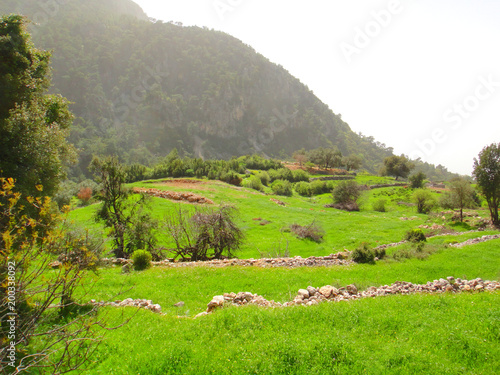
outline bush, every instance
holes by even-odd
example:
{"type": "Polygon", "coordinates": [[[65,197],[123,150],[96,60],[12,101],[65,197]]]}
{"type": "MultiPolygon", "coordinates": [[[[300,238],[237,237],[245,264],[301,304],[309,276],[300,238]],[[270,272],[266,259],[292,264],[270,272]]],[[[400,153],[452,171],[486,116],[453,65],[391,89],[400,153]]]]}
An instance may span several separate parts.
{"type": "Polygon", "coordinates": [[[134,269],[137,271],[141,271],[151,267],[152,256],[151,255],[148,251],[144,250],[137,250],[132,254],[131,258],[133,261],[134,269]]]}
{"type": "Polygon", "coordinates": [[[404,240],[407,241],[415,243],[422,242],[426,242],[427,240],[425,235],[421,229],[417,228],[416,229],[412,229],[405,234],[404,240]]]}
{"type": "Polygon", "coordinates": [[[269,174],[265,171],[261,171],[256,175],[261,181],[262,185],[267,186],[269,185],[271,179],[270,178],[269,174]]]}
{"type": "Polygon", "coordinates": [[[77,197],[81,202],[82,206],[86,206],[89,205],[91,198],[92,200],[93,193],[92,189],[89,187],[82,187],[77,195],[77,197]]]}
{"type": "Polygon", "coordinates": [[[305,182],[299,182],[295,184],[295,190],[299,195],[304,196],[311,196],[312,194],[311,188],[309,183],[305,182]]]}
{"type": "Polygon", "coordinates": [[[319,180],[315,180],[310,183],[310,185],[311,193],[314,195],[318,195],[330,192],[331,190],[328,186],[326,182],[319,180]]]}
{"type": "Polygon", "coordinates": [[[290,230],[300,238],[303,239],[309,239],[315,242],[320,243],[323,239],[325,231],[317,224],[313,221],[310,225],[306,226],[302,226],[297,224],[290,225],[290,230]]]}
{"type": "Polygon", "coordinates": [[[430,212],[436,205],[436,201],[431,192],[425,189],[416,189],[412,197],[413,202],[417,204],[417,212],[421,214],[426,214],[430,212]]]}
{"type": "Polygon", "coordinates": [[[386,212],[386,205],[387,201],[384,199],[379,199],[372,204],[373,208],[374,211],[381,212],[386,212]]]}
{"type": "Polygon", "coordinates": [[[416,189],[423,188],[426,177],[426,176],[423,172],[419,172],[409,177],[409,180],[411,188],[416,189]]]}
{"type": "Polygon", "coordinates": [[[352,260],[357,263],[374,263],[375,259],[375,253],[373,250],[369,249],[368,245],[365,243],[356,248],[352,253],[352,260]]]}
{"type": "Polygon", "coordinates": [[[264,187],[261,180],[258,176],[251,176],[249,179],[245,180],[244,186],[258,191],[263,191],[264,189],[264,187]]]}
{"type": "Polygon", "coordinates": [[[305,182],[309,182],[310,175],[309,174],[309,173],[301,169],[298,169],[292,172],[293,176],[293,181],[296,182],[301,182],[301,181],[305,182]]]}
{"type": "Polygon", "coordinates": [[[272,183],[271,188],[276,195],[288,196],[292,196],[293,194],[292,185],[289,181],[283,180],[277,180],[272,183]]]}
{"type": "Polygon", "coordinates": [[[345,204],[354,202],[355,204],[361,195],[362,189],[360,185],[356,182],[352,180],[347,181],[343,181],[338,184],[334,189],[332,193],[334,203],[341,204],[345,204]]]}

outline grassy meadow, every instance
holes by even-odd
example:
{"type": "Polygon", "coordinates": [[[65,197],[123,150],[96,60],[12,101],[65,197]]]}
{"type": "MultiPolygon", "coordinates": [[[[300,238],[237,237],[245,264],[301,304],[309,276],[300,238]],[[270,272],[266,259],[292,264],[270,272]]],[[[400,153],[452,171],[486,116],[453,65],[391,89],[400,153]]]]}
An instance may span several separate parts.
{"type": "MultiPolygon", "coordinates": [[[[290,256],[317,256],[354,249],[364,242],[374,246],[401,241],[407,230],[423,225],[441,224],[460,233],[430,238],[421,254],[407,244],[388,249],[386,258],[374,264],[354,264],[349,266],[285,268],[229,267],[156,267],[140,272],[122,273],[119,267],[99,269],[97,274],[89,275],[79,295],[82,300],[150,299],[162,306],[162,315],[130,308],[104,308],[102,312],[111,325],[120,323],[127,317],[133,316],[132,320],[120,329],[109,331],[93,356],[93,361],[83,373],[90,374],[429,374],[498,374],[500,367],[500,293],[483,293],[395,296],[346,302],[272,309],[252,307],[229,307],[197,319],[192,318],[204,310],[213,296],[233,292],[248,291],[278,302],[291,301],[301,287],[355,284],[360,290],[401,281],[421,283],[451,276],[467,279],[479,278],[494,280],[500,279],[500,239],[455,249],[448,244],[499,232],[464,233],[473,228],[473,222],[458,224],[449,221],[449,214],[420,215],[411,207],[396,204],[410,199],[411,191],[402,187],[378,189],[364,192],[360,212],[345,212],[323,207],[332,201],[329,194],[307,198],[299,196],[279,197],[218,182],[204,180],[190,185],[161,181],[139,182],[131,186],[176,191],[186,190],[206,197],[218,204],[224,202],[234,204],[239,210],[238,223],[245,233],[245,243],[236,255],[241,258],[258,258],[267,253],[278,255],[288,249],[290,256]],[[314,219],[326,232],[322,243],[298,239],[285,229],[291,224],[309,225],[314,219]],[[386,199],[387,212],[375,212],[371,205],[378,199],[386,199]],[[277,205],[270,198],[284,202],[286,206],[277,205]],[[185,306],[174,307],[181,300],[185,306]]],[[[77,224],[100,232],[104,229],[92,220],[97,204],[72,211],[69,216],[77,224]]],[[[154,216],[160,219],[181,205],[192,208],[189,204],[153,198],[150,206],[154,216]]],[[[160,245],[168,247],[171,242],[159,228],[160,245]]],[[[376,177],[362,176],[369,183],[391,183],[376,177]]]]}

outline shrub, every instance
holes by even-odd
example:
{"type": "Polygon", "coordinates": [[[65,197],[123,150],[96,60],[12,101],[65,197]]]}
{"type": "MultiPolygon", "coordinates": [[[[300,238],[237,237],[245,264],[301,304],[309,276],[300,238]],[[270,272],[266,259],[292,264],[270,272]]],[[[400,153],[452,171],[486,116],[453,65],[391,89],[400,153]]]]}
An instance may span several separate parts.
{"type": "Polygon", "coordinates": [[[343,181],[338,184],[334,189],[332,193],[333,197],[334,203],[340,204],[344,204],[352,202],[356,203],[361,195],[362,189],[360,185],[354,181],[350,180],[348,181],[343,181]]]}
{"type": "Polygon", "coordinates": [[[297,224],[290,225],[290,230],[300,238],[303,239],[309,239],[315,242],[319,243],[323,240],[324,234],[324,230],[317,224],[313,221],[310,225],[306,226],[302,226],[297,224]]]}
{"type": "Polygon", "coordinates": [[[246,180],[244,186],[258,191],[263,191],[264,189],[264,187],[261,180],[258,176],[252,176],[246,180]]]}
{"type": "Polygon", "coordinates": [[[436,205],[436,201],[432,194],[429,190],[423,189],[416,189],[412,197],[413,202],[417,205],[417,212],[421,214],[426,214],[430,212],[436,205]]]}
{"type": "Polygon", "coordinates": [[[309,183],[305,182],[299,182],[295,184],[295,190],[299,195],[304,196],[311,196],[312,194],[311,188],[309,183]]]}
{"type": "Polygon", "coordinates": [[[277,180],[272,183],[271,188],[276,195],[288,196],[292,196],[293,194],[292,185],[289,181],[283,180],[277,180]]]}
{"type": "Polygon", "coordinates": [[[384,199],[379,199],[373,203],[373,210],[379,212],[386,212],[386,205],[387,201],[384,199]]]}
{"type": "Polygon", "coordinates": [[[292,172],[293,176],[293,180],[294,182],[298,182],[302,181],[305,182],[309,182],[310,174],[305,171],[301,169],[299,169],[292,172]]]}
{"type": "Polygon", "coordinates": [[[82,187],[77,195],[78,199],[80,199],[81,202],[83,206],[87,206],[90,202],[91,198],[92,200],[93,193],[92,189],[89,187],[82,187]]]}
{"type": "Polygon", "coordinates": [[[256,175],[261,181],[261,182],[264,186],[268,186],[271,180],[269,174],[265,171],[261,171],[256,175]]]}
{"type": "Polygon", "coordinates": [[[416,189],[423,188],[426,177],[426,176],[423,172],[419,172],[409,177],[409,180],[411,188],[416,189]]]}
{"type": "Polygon", "coordinates": [[[356,248],[352,253],[352,260],[357,263],[374,263],[375,259],[375,253],[373,250],[369,249],[368,245],[365,243],[356,248]]]}
{"type": "Polygon", "coordinates": [[[131,259],[133,260],[134,270],[139,271],[144,270],[151,267],[151,262],[152,258],[151,254],[148,251],[144,250],[136,250],[132,255],[131,259]]]}
{"type": "Polygon", "coordinates": [[[412,229],[408,231],[405,235],[404,240],[407,241],[415,243],[421,242],[425,242],[427,241],[426,237],[424,233],[421,229],[417,228],[416,229],[412,229]]]}
{"type": "Polygon", "coordinates": [[[330,192],[331,191],[327,185],[327,183],[323,181],[319,180],[315,180],[310,183],[311,193],[314,195],[318,195],[330,192]]]}

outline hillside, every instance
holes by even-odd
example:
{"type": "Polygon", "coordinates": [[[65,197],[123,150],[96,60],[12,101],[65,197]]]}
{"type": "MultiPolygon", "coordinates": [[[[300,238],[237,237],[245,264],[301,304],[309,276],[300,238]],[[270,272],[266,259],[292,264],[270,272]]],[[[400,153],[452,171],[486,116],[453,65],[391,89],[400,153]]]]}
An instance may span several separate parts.
{"type": "Polygon", "coordinates": [[[337,146],[344,154],[361,153],[369,170],[376,170],[385,156],[391,155],[392,149],[381,147],[371,138],[357,135],[304,85],[286,71],[238,40],[224,33],[197,27],[183,27],[177,24],[148,21],[143,12],[131,0],[67,1],[48,13],[34,0],[6,1],[0,5],[0,13],[20,12],[31,18],[42,18],[45,22],[33,27],[34,41],[41,48],[53,50],[53,89],[74,102],[72,109],[77,117],[70,140],[81,149],[80,167],[83,172],[92,153],[118,153],[125,161],[147,163],[155,156],[165,156],[173,147],[196,156],[223,158],[256,152],[272,156],[284,151],[287,155],[303,147],[309,149],[321,146],[337,146]],[[40,11],[47,17],[40,17],[40,11]]]}
{"type": "MultiPolygon", "coordinates": [[[[31,30],[36,47],[52,50],[53,92],[61,94],[73,102],[71,109],[76,117],[69,140],[79,148],[79,163],[71,169],[70,177],[90,176],[87,167],[94,154],[117,154],[123,162],[150,165],[177,148],[181,154],[205,158],[224,158],[255,153],[271,157],[290,155],[301,148],[336,147],[345,155],[357,154],[363,161],[363,168],[376,173],[384,160],[394,150],[368,136],[358,134],[305,86],[282,67],[273,63],[230,35],[209,29],[150,20],[138,5],[129,0],[69,0],[55,2],[51,5],[31,0],[7,0],[0,3],[0,14],[18,12],[34,20],[31,30]]],[[[423,170],[429,178],[443,180],[451,177],[446,168],[417,162],[417,170],[423,170]]]]}

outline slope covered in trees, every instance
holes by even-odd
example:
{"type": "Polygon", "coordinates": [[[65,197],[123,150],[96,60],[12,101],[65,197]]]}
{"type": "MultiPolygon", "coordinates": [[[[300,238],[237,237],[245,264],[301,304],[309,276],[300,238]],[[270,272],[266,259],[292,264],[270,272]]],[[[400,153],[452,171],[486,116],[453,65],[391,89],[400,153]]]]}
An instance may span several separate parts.
{"type": "Polygon", "coordinates": [[[288,155],[301,148],[336,147],[345,155],[359,155],[366,169],[376,172],[382,166],[384,158],[392,154],[392,149],[370,138],[355,133],[305,86],[282,67],[274,64],[245,44],[224,33],[197,27],[184,27],[180,24],[150,20],[136,4],[129,0],[59,0],[49,3],[32,0],[9,0],[0,4],[0,13],[20,12],[40,23],[32,26],[35,42],[43,48],[53,50],[53,92],[62,94],[74,103],[70,108],[76,117],[70,139],[79,149],[79,162],[72,172],[73,176],[88,174],[87,167],[94,154],[117,154],[123,162],[148,164],[166,155],[175,147],[182,153],[205,158],[226,158],[253,153],[271,156],[288,155]]]}

